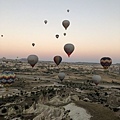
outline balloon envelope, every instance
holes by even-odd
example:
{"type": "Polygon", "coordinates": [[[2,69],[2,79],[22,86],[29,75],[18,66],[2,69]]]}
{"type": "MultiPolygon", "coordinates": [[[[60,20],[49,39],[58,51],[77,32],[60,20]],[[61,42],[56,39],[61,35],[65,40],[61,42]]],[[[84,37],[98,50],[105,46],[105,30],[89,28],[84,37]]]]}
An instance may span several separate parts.
{"type": "Polygon", "coordinates": [[[69,12],[69,9],[66,11],[69,12]]]}
{"type": "Polygon", "coordinates": [[[64,20],[62,23],[62,24],[65,29],[65,30],[69,27],[70,23],[68,20],[64,20]]]}
{"type": "Polygon", "coordinates": [[[108,68],[112,63],[112,59],[109,57],[102,57],[100,60],[100,62],[104,69],[108,69],[108,68]]]}
{"type": "Polygon", "coordinates": [[[64,33],[64,36],[66,36],[66,33],[64,33]]]}
{"type": "Polygon", "coordinates": [[[75,49],[73,44],[69,43],[67,44],[65,44],[64,46],[64,50],[67,54],[69,58],[70,56],[74,50],[75,49]]]}
{"type": "Polygon", "coordinates": [[[59,38],[59,35],[57,33],[56,38],[59,38]]]}
{"type": "Polygon", "coordinates": [[[61,63],[62,59],[62,57],[60,56],[55,56],[54,58],[54,62],[58,65],[61,63]]]}
{"type": "Polygon", "coordinates": [[[33,68],[35,65],[38,61],[38,57],[35,55],[29,55],[27,59],[28,62],[33,68]]]}
{"type": "Polygon", "coordinates": [[[65,77],[65,73],[64,72],[60,72],[58,75],[58,77],[62,82],[65,77]]]}
{"type": "Polygon", "coordinates": [[[47,20],[44,20],[44,23],[47,24],[47,20]]]}
{"type": "Polygon", "coordinates": [[[99,84],[101,80],[101,76],[99,75],[93,75],[92,78],[93,82],[97,85],[99,84]]]}
{"type": "Polygon", "coordinates": [[[16,76],[13,71],[5,71],[1,73],[0,76],[0,83],[5,85],[12,84],[15,80],[16,76]]]}
{"type": "Polygon", "coordinates": [[[35,46],[35,43],[32,43],[32,46],[35,46]]]}

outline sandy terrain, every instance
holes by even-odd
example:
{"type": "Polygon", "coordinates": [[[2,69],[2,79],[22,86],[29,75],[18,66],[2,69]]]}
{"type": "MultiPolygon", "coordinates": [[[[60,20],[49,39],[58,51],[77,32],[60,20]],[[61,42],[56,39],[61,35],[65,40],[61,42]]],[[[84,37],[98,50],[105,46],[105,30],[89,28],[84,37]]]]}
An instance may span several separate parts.
{"type": "Polygon", "coordinates": [[[37,120],[41,119],[42,120],[46,117],[45,120],[70,120],[71,117],[74,120],[118,120],[120,115],[120,110],[117,109],[120,105],[120,75],[118,70],[119,66],[115,65],[110,67],[109,72],[105,72],[99,64],[89,64],[67,63],[61,63],[58,68],[53,62],[41,62],[37,63],[33,70],[30,65],[25,62],[17,65],[16,67],[14,63],[7,63],[7,66],[5,67],[0,66],[1,67],[0,72],[4,70],[13,70],[16,75],[16,79],[14,83],[10,86],[8,91],[3,87],[1,85],[0,92],[0,99],[1,103],[0,110],[0,120],[13,119],[18,118],[22,120],[37,120]],[[102,76],[102,80],[98,86],[95,86],[92,81],[92,77],[94,73],[102,76]],[[66,74],[65,78],[62,83],[58,77],[58,73],[61,71],[66,74]],[[7,107],[8,112],[3,115],[1,112],[4,107],[7,107]],[[13,109],[15,105],[21,106],[18,111],[13,109]],[[25,108],[26,103],[28,106],[28,108],[25,108]],[[70,112],[66,113],[69,108],[70,112]]]}
{"type": "Polygon", "coordinates": [[[90,119],[92,116],[86,112],[86,110],[80,107],[78,107],[73,103],[69,104],[65,106],[64,105],[65,110],[70,110],[70,114],[69,112],[70,118],[72,118],[74,120],[90,120],[90,119]]]}

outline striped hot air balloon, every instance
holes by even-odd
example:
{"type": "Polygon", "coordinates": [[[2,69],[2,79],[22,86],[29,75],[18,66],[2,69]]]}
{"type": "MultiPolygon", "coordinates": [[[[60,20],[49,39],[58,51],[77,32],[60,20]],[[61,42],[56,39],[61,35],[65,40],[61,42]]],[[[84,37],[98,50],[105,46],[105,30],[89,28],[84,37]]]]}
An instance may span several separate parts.
{"type": "Polygon", "coordinates": [[[13,83],[16,77],[17,76],[13,73],[15,72],[9,71],[5,71],[1,73],[0,78],[0,82],[3,84],[9,84],[13,83]]]}
{"type": "Polygon", "coordinates": [[[12,84],[13,83],[14,83],[16,76],[14,73],[15,72],[9,71],[5,71],[1,73],[0,76],[0,83],[4,85],[4,86],[8,86],[12,84]]]}
{"type": "Polygon", "coordinates": [[[108,68],[112,63],[112,59],[109,57],[102,57],[100,60],[100,64],[102,65],[104,69],[108,69],[108,68]]]}

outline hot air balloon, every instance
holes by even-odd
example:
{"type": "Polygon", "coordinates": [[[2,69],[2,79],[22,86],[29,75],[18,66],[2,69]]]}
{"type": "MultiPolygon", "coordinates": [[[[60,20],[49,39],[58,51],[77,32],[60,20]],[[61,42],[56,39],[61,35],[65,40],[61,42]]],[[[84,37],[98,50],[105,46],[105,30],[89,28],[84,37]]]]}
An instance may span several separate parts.
{"type": "MultiPolygon", "coordinates": [[[[11,85],[13,83],[14,83],[16,76],[13,71],[5,71],[1,73],[0,76],[0,83],[4,85],[5,87],[11,85]]],[[[7,89],[6,88],[6,90],[7,90],[7,89]]]]}
{"type": "Polygon", "coordinates": [[[58,65],[61,63],[62,59],[62,57],[60,56],[55,56],[54,58],[54,62],[58,65]]]}
{"type": "Polygon", "coordinates": [[[66,33],[64,33],[64,36],[66,36],[66,33]]]}
{"type": "Polygon", "coordinates": [[[44,20],[44,23],[47,24],[47,20],[44,20]]]}
{"type": "Polygon", "coordinates": [[[62,24],[65,29],[66,31],[68,27],[69,27],[70,23],[68,20],[64,20],[62,23],[62,24]]]}
{"type": "Polygon", "coordinates": [[[92,78],[93,82],[97,85],[99,84],[101,80],[101,76],[99,75],[93,75],[92,78]]]}
{"type": "Polygon", "coordinates": [[[0,36],[3,37],[3,35],[0,36]]]}
{"type": "Polygon", "coordinates": [[[64,46],[64,50],[67,54],[69,58],[70,56],[74,50],[74,45],[70,43],[69,43],[65,45],[64,46]]]}
{"type": "Polygon", "coordinates": [[[62,82],[65,77],[65,73],[64,72],[60,72],[58,75],[58,77],[62,82]]]}
{"type": "Polygon", "coordinates": [[[112,59],[109,57],[102,57],[100,60],[100,62],[104,69],[108,69],[108,68],[112,63],[112,59]]]}
{"type": "Polygon", "coordinates": [[[27,59],[28,62],[33,68],[35,65],[38,61],[38,57],[35,55],[29,55],[27,59]]]}
{"type": "Polygon", "coordinates": [[[59,38],[59,35],[57,33],[56,38],[59,38]]]}
{"type": "Polygon", "coordinates": [[[35,45],[35,43],[32,43],[33,48],[35,45]]]}
{"type": "Polygon", "coordinates": [[[69,12],[69,9],[67,9],[67,12],[69,12]]]}

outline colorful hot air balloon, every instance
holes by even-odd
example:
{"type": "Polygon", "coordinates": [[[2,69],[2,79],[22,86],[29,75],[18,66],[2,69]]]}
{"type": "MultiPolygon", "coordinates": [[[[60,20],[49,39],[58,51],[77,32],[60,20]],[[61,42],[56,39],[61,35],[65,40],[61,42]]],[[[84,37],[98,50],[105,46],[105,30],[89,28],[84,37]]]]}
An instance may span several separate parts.
{"type": "Polygon", "coordinates": [[[108,69],[108,68],[112,63],[112,59],[109,57],[102,57],[100,60],[100,62],[104,69],[108,69]]]}
{"type": "Polygon", "coordinates": [[[47,20],[44,20],[44,23],[47,24],[47,20]]]}
{"type": "Polygon", "coordinates": [[[28,62],[33,68],[35,65],[38,61],[38,57],[35,55],[29,55],[27,59],[28,62]]]}
{"type": "Polygon", "coordinates": [[[74,50],[75,49],[73,44],[69,43],[64,46],[64,50],[67,54],[69,58],[70,56],[74,50]]]}
{"type": "Polygon", "coordinates": [[[57,33],[56,38],[59,38],[59,35],[57,33]]]}
{"type": "Polygon", "coordinates": [[[35,45],[35,43],[32,43],[33,48],[35,45]]]}
{"type": "Polygon", "coordinates": [[[55,56],[54,58],[54,62],[58,65],[61,63],[62,59],[62,57],[60,56],[55,56]]]}
{"type": "Polygon", "coordinates": [[[13,71],[5,71],[1,73],[0,76],[0,83],[4,85],[5,87],[11,85],[13,83],[14,83],[16,76],[13,71]]]}
{"type": "Polygon", "coordinates": [[[92,78],[93,82],[97,85],[99,84],[101,80],[101,76],[99,75],[93,75],[92,78]]]}
{"type": "Polygon", "coordinates": [[[60,72],[58,75],[58,77],[62,82],[65,77],[65,73],[64,72],[60,72]]]}
{"type": "Polygon", "coordinates": [[[62,23],[62,24],[65,29],[66,31],[68,27],[69,27],[70,23],[68,20],[64,20],[62,23]]]}

